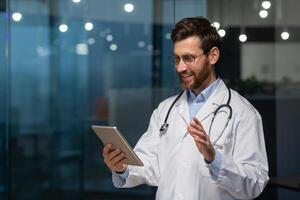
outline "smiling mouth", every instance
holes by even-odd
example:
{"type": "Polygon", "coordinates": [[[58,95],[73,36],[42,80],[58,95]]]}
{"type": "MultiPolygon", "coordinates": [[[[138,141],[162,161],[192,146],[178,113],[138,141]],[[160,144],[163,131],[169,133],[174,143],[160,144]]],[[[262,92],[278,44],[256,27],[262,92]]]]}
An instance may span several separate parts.
{"type": "Polygon", "coordinates": [[[192,74],[183,74],[185,75],[181,75],[182,80],[183,79],[186,79],[194,75],[192,74]]]}

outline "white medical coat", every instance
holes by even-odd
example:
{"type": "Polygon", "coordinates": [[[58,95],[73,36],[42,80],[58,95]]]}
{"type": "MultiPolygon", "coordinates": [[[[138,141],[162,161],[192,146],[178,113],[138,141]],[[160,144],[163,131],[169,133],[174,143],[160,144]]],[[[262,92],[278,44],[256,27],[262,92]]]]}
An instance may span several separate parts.
{"type": "MultiPolygon", "coordinates": [[[[263,132],[262,121],[260,115],[250,103],[236,92],[231,89],[231,99],[230,104],[232,108],[232,118],[221,137],[216,143],[223,146],[215,149],[220,153],[222,161],[221,167],[218,175],[214,176],[210,167],[212,166],[206,164],[202,155],[198,150],[191,135],[187,133],[187,127],[190,120],[186,92],[181,96],[175,104],[168,118],[169,128],[165,134],[160,134],[159,130],[170,107],[176,96],[168,98],[159,105],[157,109],[153,112],[148,129],[140,139],[134,149],[137,154],[144,164],[144,167],[128,166],[129,174],[125,184],[121,187],[131,187],[142,184],[146,184],[158,187],[156,195],[156,200],[215,200],[220,199],[224,200],[235,199],[251,199],[257,197],[263,190],[268,180],[268,166],[263,132]]],[[[217,88],[197,113],[196,117],[200,120],[207,134],[212,118],[212,112],[221,104],[226,104],[228,97],[228,91],[222,79],[217,88]]],[[[215,119],[210,137],[212,142],[221,133],[228,115],[228,109],[222,109],[215,119]]]]}

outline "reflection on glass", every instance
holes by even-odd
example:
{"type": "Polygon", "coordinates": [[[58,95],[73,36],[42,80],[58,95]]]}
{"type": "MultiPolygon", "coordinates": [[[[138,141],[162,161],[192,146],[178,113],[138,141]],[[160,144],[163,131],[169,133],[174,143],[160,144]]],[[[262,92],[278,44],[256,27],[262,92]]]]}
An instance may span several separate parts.
{"type": "MultiPolygon", "coordinates": [[[[15,199],[83,199],[85,194],[92,194],[99,199],[120,199],[120,196],[129,199],[154,199],[154,188],[142,187],[126,190],[118,190],[112,186],[110,173],[104,165],[101,155],[102,146],[90,128],[92,124],[117,126],[133,146],[145,130],[152,111],[162,99],[175,94],[179,90],[177,76],[171,61],[173,53],[170,38],[170,32],[175,21],[187,16],[206,15],[213,22],[219,22],[218,30],[223,39],[223,54],[218,67],[220,76],[229,81],[231,85],[256,105],[263,116],[271,176],[292,174],[297,172],[298,161],[284,155],[289,154],[297,158],[295,147],[299,137],[296,132],[299,117],[299,86],[300,68],[298,62],[299,42],[297,36],[299,24],[298,15],[298,1],[258,1],[241,9],[241,1],[194,0],[188,1],[151,1],[145,0],[126,2],[106,0],[99,1],[61,0],[44,1],[34,0],[29,1],[9,0],[11,16],[6,16],[4,10],[0,10],[0,113],[4,113],[8,110],[10,114],[9,122],[5,114],[0,115],[0,163],[5,162],[5,127],[9,127],[11,171],[11,192],[15,199]],[[242,25],[247,34],[243,36],[241,44],[239,38],[242,25]],[[276,147],[276,141],[283,141],[284,145],[276,147]],[[5,29],[10,17],[10,31],[5,29]],[[266,12],[262,12],[262,20],[258,14],[263,8],[266,12]],[[11,95],[7,108],[7,93],[11,95]],[[10,50],[4,45],[9,41],[10,50]]],[[[4,177],[7,169],[0,165],[0,192],[5,191],[4,177]]],[[[285,194],[281,192],[284,200],[285,194]]]]}
{"type": "Polygon", "coordinates": [[[134,5],[130,3],[128,3],[124,5],[124,10],[129,13],[133,11],[134,9],[134,5]]]}
{"type": "Polygon", "coordinates": [[[220,29],[219,28],[218,33],[221,37],[224,37],[226,35],[226,31],[224,29],[220,29]]]}
{"type": "Polygon", "coordinates": [[[68,30],[68,26],[66,24],[63,24],[59,25],[59,28],[60,32],[67,32],[68,30]]]}
{"type": "Polygon", "coordinates": [[[239,40],[242,42],[246,42],[247,40],[247,35],[245,34],[240,34],[239,36],[239,40]]]}
{"type": "Polygon", "coordinates": [[[281,34],[281,38],[284,40],[287,40],[289,37],[289,32],[285,31],[284,30],[281,34]]]}
{"type": "Polygon", "coordinates": [[[268,15],[268,11],[266,10],[262,10],[259,12],[259,16],[262,18],[266,18],[268,15]]]}
{"type": "Polygon", "coordinates": [[[9,175],[10,177],[9,160],[8,161],[9,154],[8,147],[9,137],[8,132],[9,128],[8,123],[9,125],[9,115],[8,111],[9,99],[9,70],[7,66],[9,62],[8,58],[9,38],[9,27],[10,15],[6,10],[7,5],[5,1],[0,3],[0,199],[8,199],[9,185],[9,175]]]}
{"type": "Polygon", "coordinates": [[[85,28],[87,31],[91,31],[93,28],[93,23],[89,22],[86,22],[85,24],[85,28]]]}
{"type": "Polygon", "coordinates": [[[22,18],[22,14],[18,12],[14,12],[12,15],[12,19],[17,22],[19,22],[22,18]]]}
{"type": "Polygon", "coordinates": [[[271,6],[271,2],[269,1],[263,1],[261,4],[261,6],[265,9],[269,9],[271,6]]]}

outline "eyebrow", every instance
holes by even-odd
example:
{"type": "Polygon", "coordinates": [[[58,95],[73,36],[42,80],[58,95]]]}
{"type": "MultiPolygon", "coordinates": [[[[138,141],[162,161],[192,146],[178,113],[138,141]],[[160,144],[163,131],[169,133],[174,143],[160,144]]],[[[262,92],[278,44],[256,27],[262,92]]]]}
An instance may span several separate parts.
{"type": "Polygon", "coordinates": [[[177,57],[186,56],[191,56],[196,57],[197,55],[190,53],[185,53],[180,56],[174,53],[173,52],[173,56],[179,56],[177,57]]]}
{"type": "MultiPolygon", "coordinates": [[[[184,52],[182,55],[195,55],[192,53],[184,52]]],[[[173,53],[173,54],[174,55],[179,55],[174,52],[173,53]]]]}

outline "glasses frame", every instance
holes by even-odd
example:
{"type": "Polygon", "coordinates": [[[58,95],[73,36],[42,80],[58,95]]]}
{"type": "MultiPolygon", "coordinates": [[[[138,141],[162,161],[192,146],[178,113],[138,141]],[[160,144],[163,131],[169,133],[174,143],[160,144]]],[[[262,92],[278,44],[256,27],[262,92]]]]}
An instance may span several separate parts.
{"type": "Polygon", "coordinates": [[[175,55],[173,55],[173,61],[176,67],[177,66],[179,65],[181,60],[188,66],[192,66],[195,62],[197,58],[201,57],[202,55],[206,55],[204,54],[198,55],[198,56],[190,54],[185,54],[181,56],[175,55]]]}
{"type": "Polygon", "coordinates": [[[172,60],[174,65],[177,66],[179,65],[181,60],[188,66],[192,66],[195,63],[196,59],[200,57],[205,55],[206,56],[207,56],[212,48],[209,49],[209,50],[199,55],[195,55],[187,53],[181,56],[179,56],[175,54],[173,54],[173,60],[172,60]]]}

